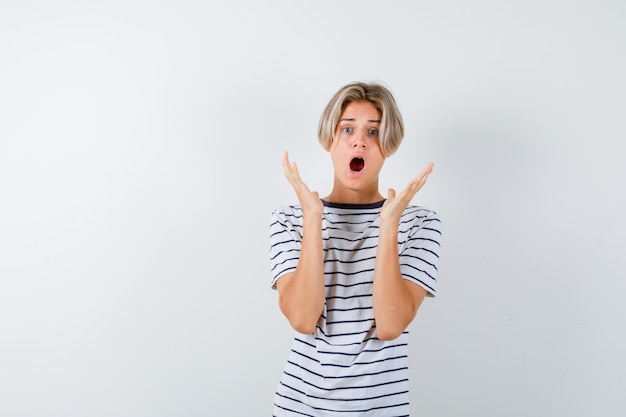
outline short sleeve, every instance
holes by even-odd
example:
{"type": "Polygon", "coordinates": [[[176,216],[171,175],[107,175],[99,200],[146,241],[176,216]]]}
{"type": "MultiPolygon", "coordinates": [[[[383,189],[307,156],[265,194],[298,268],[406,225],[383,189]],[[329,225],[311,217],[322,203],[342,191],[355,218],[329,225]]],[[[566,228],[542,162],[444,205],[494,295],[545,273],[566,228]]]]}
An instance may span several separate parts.
{"type": "Polygon", "coordinates": [[[287,207],[277,209],[272,212],[269,230],[270,259],[271,287],[276,290],[276,283],[280,277],[290,272],[294,272],[298,264],[302,242],[302,210],[298,207],[287,207]]]}
{"type": "Polygon", "coordinates": [[[427,296],[434,297],[436,293],[438,266],[442,235],[441,228],[441,221],[437,213],[426,208],[410,206],[403,216],[399,231],[399,237],[400,267],[403,278],[411,281],[423,287],[427,292],[427,296]]]}

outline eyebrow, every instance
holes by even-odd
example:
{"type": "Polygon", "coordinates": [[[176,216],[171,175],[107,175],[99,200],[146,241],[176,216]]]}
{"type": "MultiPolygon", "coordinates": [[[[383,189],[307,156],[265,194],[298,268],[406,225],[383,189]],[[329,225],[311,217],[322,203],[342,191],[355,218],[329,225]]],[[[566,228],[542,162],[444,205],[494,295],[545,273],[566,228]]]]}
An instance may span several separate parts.
{"type": "MultiPolygon", "coordinates": [[[[351,118],[343,118],[339,120],[339,122],[344,121],[354,121],[357,119],[351,118]]],[[[373,123],[381,123],[381,120],[368,120],[368,122],[373,123]]]]}

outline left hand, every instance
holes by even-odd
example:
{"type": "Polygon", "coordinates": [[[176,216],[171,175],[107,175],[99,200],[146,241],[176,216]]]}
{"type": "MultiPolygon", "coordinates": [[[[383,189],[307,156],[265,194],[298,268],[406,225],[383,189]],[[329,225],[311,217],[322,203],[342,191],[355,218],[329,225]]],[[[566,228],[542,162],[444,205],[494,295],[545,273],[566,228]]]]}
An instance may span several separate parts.
{"type": "Polygon", "coordinates": [[[388,190],[388,196],[381,210],[381,221],[386,220],[394,220],[396,225],[398,224],[403,213],[406,208],[416,194],[424,185],[428,177],[433,169],[434,165],[431,161],[419,175],[410,181],[403,191],[396,195],[396,192],[393,188],[388,190]]]}

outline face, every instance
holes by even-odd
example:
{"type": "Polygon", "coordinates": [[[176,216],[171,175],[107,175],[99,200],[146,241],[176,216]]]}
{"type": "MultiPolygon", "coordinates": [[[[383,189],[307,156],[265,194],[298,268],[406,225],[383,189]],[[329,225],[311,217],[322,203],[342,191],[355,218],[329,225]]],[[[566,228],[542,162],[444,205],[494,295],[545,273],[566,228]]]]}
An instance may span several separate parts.
{"type": "Polygon", "coordinates": [[[329,150],[334,168],[335,176],[333,194],[338,194],[353,200],[355,196],[360,203],[366,200],[379,201],[383,198],[378,191],[378,178],[385,159],[379,145],[379,132],[381,121],[381,115],[373,104],[366,101],[354,102],[347,105],[340,117],[333,142],[329,150]]]}

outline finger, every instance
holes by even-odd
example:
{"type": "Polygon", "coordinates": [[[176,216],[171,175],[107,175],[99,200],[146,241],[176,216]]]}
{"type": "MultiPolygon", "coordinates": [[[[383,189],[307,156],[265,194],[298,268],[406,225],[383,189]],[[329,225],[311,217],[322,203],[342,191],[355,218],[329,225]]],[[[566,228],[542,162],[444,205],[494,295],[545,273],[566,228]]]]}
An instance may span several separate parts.
{"type": "Polygon", "coordinates": [[[403,192],[407,199],[410,200],[414,197],[417,192],[422,188],[426,181],[426,177],[422,177],[417,177],[410,181],[409,183],[403,192]]]}
{"type": "Polygon", "coordinates": [[[289,161],[289,156],[286,150],[283,154],[282,162],[284,173],[286,177],[291,184],[295,186],[299,182],[301,182],[299,174],[296,163],[289,161]]]}
{"type": "Polygon", "coordinates": [[[412,182],[419,184],[420,188],[423,186],[426,181],[428,177],[432,172],[434,165],[431,161],[422,171],[412,182]]]}
{"type": "Polygon", "coordinates": [[[301,182],[301,181],[298,168],[296,163],[292,161],[291,166],[291,170],[294,181],[295,180],[299,182],[301,182]]]}
{"type": "Polygon", "coordinates": [[[427,165],[422,171],[416,178],[424,178],[424,179],[428,177],[432,171],[434,167],[434,164],[431,162],[427,164],[427,165]]]}
{"type": "Polygon", "coordinates": [[[431,162],[425,167],[419,175],[411,180],[403,192],[408,200],[411,200],[420,189],[424,186],[426,182],[428,177],[433,170],[434,164],[431,162]]]}
{"type": "Polygon", "coordinates": [[[285,175],[289,174],[291,171],[291,164],[289,160],[289,156],[287,151],[284,151],[282,157],[282,164],[285,175]]]}

